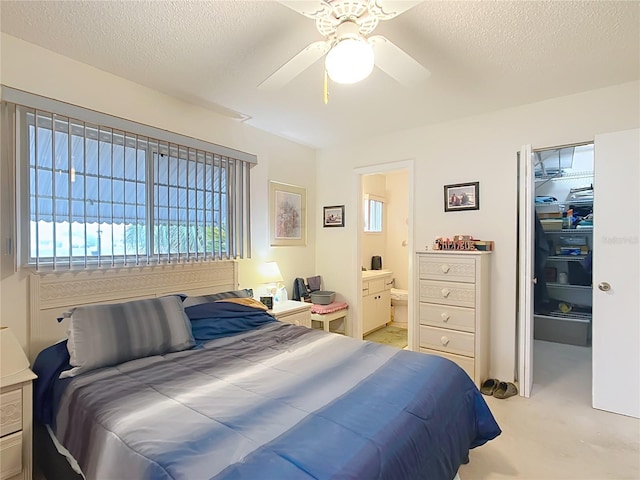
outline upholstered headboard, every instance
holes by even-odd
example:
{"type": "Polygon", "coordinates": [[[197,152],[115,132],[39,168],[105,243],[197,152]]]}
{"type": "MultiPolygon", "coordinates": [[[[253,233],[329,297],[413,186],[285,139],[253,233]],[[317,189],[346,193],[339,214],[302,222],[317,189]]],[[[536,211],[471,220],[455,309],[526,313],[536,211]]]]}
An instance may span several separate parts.
{"type": "Polygon", "coordinates": [[[32,363],[40,351],[66,337],[67,323],[66,319],[59,323],[57,319],[67,310],[82,305],[112,303],[155,297],[176,293],[183,293],[189,295],[200,295],[238,289],[237,263],[233,261],[217,261],[193,264],[179,264],[121,269],[35,274],[30,275],[30,305],[29,356],[32,363]]]}

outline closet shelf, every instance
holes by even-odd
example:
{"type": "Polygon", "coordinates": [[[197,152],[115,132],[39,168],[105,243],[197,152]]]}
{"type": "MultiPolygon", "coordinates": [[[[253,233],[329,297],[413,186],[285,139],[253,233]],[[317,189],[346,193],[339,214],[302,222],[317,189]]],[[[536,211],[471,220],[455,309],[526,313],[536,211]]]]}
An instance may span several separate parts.
{"type": "Polygon", "coordinates": [[[566,321],[589,324],[592,319],[592,313],[574,312],[564,313],[555,311],[544,314],[534,314],[535,317],[557,320],[566,321]]]}
{"type": "Polygon", "coordinates": [[[580,206],[590,206],[594,203],[593,198],[588,199],[578,199],[561,201],[545,202],[536,203],[534,204],[536,207],[545,206],[565,205],[580,206]]]}
{"type": "Polygon", "coordinates": [[[538,182],[553,180],[564,180],[584,178],[593,178],[593,171],[582,171],[580,172],[560,172],[552,174],[540,175],[535,175],[535,181],[538,182]]]}
{"type": "Polygon", "coordinates": [[[581,261],[583,260],[588,256],[584,255],[552,255],[547,257],[548,262],[549,261],[561,261],[563,262],[568,261],[581,261]]]}
{"type": "Polygon", "coordinates": [[[587,286],[580,285],[564,284],[560,283],[548,282],[546,287],[553,288],[571,290],[586,291],[591,292],[592,288],[592,286],[591,285],[587,286]]]}
{"type": "Polygon", "coordinates": [[[584,233],[585,234],[593,233],[593,227],[584,227],[582,228],[567,229],[555,230],[544,230],[545,235],[546,234],[573,234],[575,235],[584,233]]]}

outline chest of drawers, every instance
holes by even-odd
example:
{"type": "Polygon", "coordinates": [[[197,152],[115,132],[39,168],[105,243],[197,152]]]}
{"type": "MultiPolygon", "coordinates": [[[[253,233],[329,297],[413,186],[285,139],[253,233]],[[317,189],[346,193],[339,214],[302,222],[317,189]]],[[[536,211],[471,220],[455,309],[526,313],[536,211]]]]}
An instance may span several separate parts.
{"type": "Polygon", "coordinates": [[[438,355],[450,359],[460,366],[478,385],[489,376],[489,314],[490,256],[491,252],[454,252],[430,251],[417,253],[418,273],[418,286],[419,346],[421,352],[438,355]]]}

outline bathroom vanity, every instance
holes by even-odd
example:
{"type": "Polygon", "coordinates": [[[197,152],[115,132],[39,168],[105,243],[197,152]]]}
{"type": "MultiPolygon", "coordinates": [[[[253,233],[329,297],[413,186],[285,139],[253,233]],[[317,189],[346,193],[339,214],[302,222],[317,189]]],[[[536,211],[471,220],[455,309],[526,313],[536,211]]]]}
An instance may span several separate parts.
{"type": "Polygon", "coordinates": [[[391,295],[390,293],[393,282],[393,272],[389,270],[370,270],[362,272],[362,297],[363,313],[362,317],[363,323],[363,335],[380,328],[390,322],[391,308],[391,295]]]}

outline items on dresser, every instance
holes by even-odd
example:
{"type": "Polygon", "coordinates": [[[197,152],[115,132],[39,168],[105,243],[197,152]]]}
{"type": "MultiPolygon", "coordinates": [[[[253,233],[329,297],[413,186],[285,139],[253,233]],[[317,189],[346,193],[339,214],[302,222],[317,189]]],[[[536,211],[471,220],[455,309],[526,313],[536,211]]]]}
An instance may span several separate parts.
{"type": "Polygon", "coordinates": [[[418,253],[419,297],[419,344],[421,352],[438,355],[454,361],[471,377],[478,387],[489,374],[490,257],[491,252],[472,251],[460,252],[426,251],[418,253]]]}
{"type": "Polygon", "coordinates": [[[0,327],[0,480],[30,480],[32,476],[32,380],[37,377],[29,368],[29,363],[17,339],[7,327],[0,327]]]}

